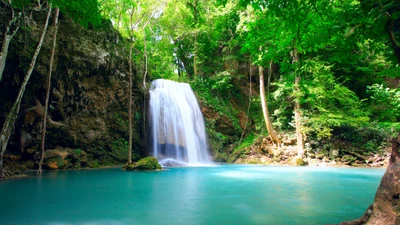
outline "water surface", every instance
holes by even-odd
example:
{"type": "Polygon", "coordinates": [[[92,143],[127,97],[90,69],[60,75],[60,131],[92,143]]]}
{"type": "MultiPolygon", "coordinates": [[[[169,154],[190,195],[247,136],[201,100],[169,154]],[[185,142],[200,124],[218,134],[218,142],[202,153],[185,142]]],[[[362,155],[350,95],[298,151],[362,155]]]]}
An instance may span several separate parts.
{"type": "Polygon", "coordinates": [[[215,224],[254,224],[293,225],[337,223],[341,221],[354,219],[362,215],[367,207],[371,204],[385,169],[298,167],[280,167],[229,165],[194,168],[174,168],[162,171],[150,172],[131,172],[123,171],[119,168],[111,169],[46,172],[40,177],[31,177],[7,180],[0,183],[0,225],[127,225],[134,224],[179,224],[192,225],[215,224]]]}

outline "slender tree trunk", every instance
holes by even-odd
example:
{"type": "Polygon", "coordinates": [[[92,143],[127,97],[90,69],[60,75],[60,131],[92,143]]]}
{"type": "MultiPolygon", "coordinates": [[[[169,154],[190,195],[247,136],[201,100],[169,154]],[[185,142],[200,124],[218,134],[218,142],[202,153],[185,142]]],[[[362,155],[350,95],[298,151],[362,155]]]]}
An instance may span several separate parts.
{"type": "MultiPolygon", "coordinates": [[[[296,96],[294,108],[295,120],[297,143],[298,157],[303,157],[304,153],[305,153],[304,146],[304,139],[303,135],[301,131],[301,119],[302,115],[301,110],[300,99],[296,96]]],[[[301,75],[296,72],[295,76],[294,91],[298,93],[300,90],[299,86],[300,84],[301,79],[301,75]]],[[[299,62],[299,58],[297,49],[295,48],[294,47],[293,54],[293,64],[295,64],[299,62]]]]}
{"type": "Polygon", "coordinates": [[[130,17],[131,30],[130,31],[130,43],[129,62],[129,107],[128,111],[129,117],[129,140],[128,159],[128,164],[132,164],[132,148],[133,142],[132,144],[133,135],[132,131],[133,127],[132,114],[132,94],[133,78],[132,59],[133,41],[132,33],[132,29],[133,21],[132,23],[133,12],[133,8],[130,17]]]}
{"type": "Polygon", "coordinates": [[[19,25],[17,24],[21,14],[20,13],[16,16],[12,7],[11,2],[12,1],[9,1],[9,5],[11,9],[11,17],[9,22],[6,26],[4,32],[3,42],[1,47],[0,58],[0,81],[1,83],[3,73],[5,68],[7,56],[8,54],[9,45],[12,39],[17,32],[19,28],[19,25]],[[16,24],[16,28],[12,29],[15,24],[16,24]]]}
{"type": "Polygon", "coordinates": [[[0,157],[0,180],[4,179],[3,158],[10,137],[12,132],[12,130],[18,115],[22,98],[27,84],[30,78],[36,62],[37,57],[40,51],[47,29],[49,19],[51,12],[51,3],[50,3],[45,23],[42,32],[40,39],[35,52],[28,70],[22,83],[21,88],[19,92],[16,100],[10,112],[7,116],[0,134],[0,144],[1,148],[0,157]]]}
{"type": "Polygon", "coordinates": [[[143,90],[146,90],[146,80],[148,72],[148,63],[147,46],[146,33],[145,29],[150,20],[148,20],[143,27],[144,45],[144,52],[145,68],[143,78],[143,90]]]}
{"type": "Polygon", "coordinates": [[[249,64],[249,102],[247,110],[247,116],[245,124],[245,126],[242,133],[239,141],[237,146],[240,146],[245,133],[248,125],[249,116],[250,106],[251,108],[252,96],[252,70],[251,68],[252,64],[251,59],[250,57],[249,64]]]}
{"type": "Polygon", "coordinates": [[[272,74],[273,70],[272,66],[273,64],[273,60],[270,60],[268,71],[267,84],[268,84],[267,87],[267,93],[268,97],[270,93],[270,87],[272,74]]]}
{"type": "Polygon", "coordinates": [[[143,77],[143,87],[144,93],[143,100],[144,98],[143,105],[143,112],[142,116],[143,120],[143,144],[143,148],[142,152],[144,153],[146,152],[147,140],[147,132],[146,127],[147,119],[146,121],[147,115],[147,104],[146,106],[147,98],[147,89],[146,80],[148,72],[148,61],[147,48],[146,31],[145,29],[150,20],[150,18],[143,27],[144,47],[144,55],[145,65],[145,69],[143,77]]]}
{"type": "Polygon", "coordinates": [[[193,72],[194,76],[197,76],[198,75],[197,60],[198,62],[197,57],[198,57],[197,54],[197,34],[195,34],[194,39],[194,45],[193,60],[193,72]]]}
{"type": "Polygon", "coordinates": [[[268,110],[268,105],[265,96],[264,76],[264,70],[262,66],[259,66],[259,70],[260,88],[260,93],[262,109],[264,118],[268,132],[270,135],[272,139],[277,145],[278,147],[281,145],[281,141],[278,136],[275,130],[273,129],[272,122],[271,122],[268,110]]]}
{"type": "MultiPolygon", "coordinates": [[[[193,75],[196,76],[198,75],[198,66],[197,68],[198,60],[198,55],[197,53],[198,49],[197,34],[197,30],[196,33],[194,35],[194,44],[193,61],[193,75]]],[[[192,7],[193,7],[193,13],[195,29],[197,28],[199,21],[199,11],[197,7],[198,7],[198,0],[194,0],[192,7]]]]}
{"type": "Polygon", "coordinates": [[[56,45],[57,36],[58,28],[58,22],[59,10],[57,7],[55,10],[54,25],[53,44],[50,58],[49,67],[46,96],[44,109],[43,122],[42,134],[41,145],[41,155],[39,165],[38,173],[41,174],[42,172],[42,167],[44,158],[45,150],[45,146],[46,124],[48,111],[49,99],[51,84],[51,80],[53,65],[54,58],[56,45]]]}
{"type": "Polygon", "coordinates": [[[132,112],[132,101],[133,103],[132,95],[133,79],[132,60],[132,54],[133,44],[131,40],[130,46],[130,50],[129,69],[129,112],[129,140],[128,159],[128,164],[132,164],[132,148],[133,142],[132,144],[133,139],[133,135],[132,131],[133,127],[132,112]]]}

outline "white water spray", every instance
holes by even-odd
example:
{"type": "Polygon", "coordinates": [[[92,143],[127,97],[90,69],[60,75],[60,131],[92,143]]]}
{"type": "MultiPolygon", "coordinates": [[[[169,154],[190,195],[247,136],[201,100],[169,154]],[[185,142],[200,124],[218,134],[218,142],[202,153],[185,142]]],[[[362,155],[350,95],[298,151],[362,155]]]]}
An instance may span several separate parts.
{"type": "Polygon", "coordinates": [[[196,98],[189,84],[176,82],[169,80],[159,79],[152,82],[150,90],[150,122],[151,126],[153,154],[159,161],[162,166],[202,165],[207,164],[213,164],[209,154],[205,129],[204,120],[196,98]]]}

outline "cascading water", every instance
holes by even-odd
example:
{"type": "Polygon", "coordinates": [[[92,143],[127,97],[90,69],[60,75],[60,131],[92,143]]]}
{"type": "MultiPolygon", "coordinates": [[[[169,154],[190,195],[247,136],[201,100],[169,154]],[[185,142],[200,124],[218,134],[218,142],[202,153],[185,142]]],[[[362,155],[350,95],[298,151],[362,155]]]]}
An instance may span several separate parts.
{"type": "Polygon", "coordinates": [[[162,166],[173,166],[211,164],[213,163],[209,154],[205,129],[204,120],[196,98],[189,84],[176,82],[169,80],[159,79],[152,82],[150,90],[150,122],[151,126],[153,154],[159,161],[162,166]]]}

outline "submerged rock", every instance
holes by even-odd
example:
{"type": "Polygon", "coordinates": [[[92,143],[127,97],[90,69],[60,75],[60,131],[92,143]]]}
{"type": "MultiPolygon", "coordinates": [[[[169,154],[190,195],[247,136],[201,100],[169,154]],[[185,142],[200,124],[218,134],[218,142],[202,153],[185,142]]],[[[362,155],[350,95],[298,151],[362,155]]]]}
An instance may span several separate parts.
{"type": "Polygon", "coordinates": [[[146,157],[141,159],[135,163],[128,165],[127,164],[124,168],[127,170],[157,170],[162,169],[161,165],[160,165],[155,157],[151,156],[150,157],[146,157]]]}
{"type": "Polygon", "coordinates": [[[161,165],[165,167],[177,167],[188,166],[188,164],[184,162],[176,160],[171,158],[166,158],[168,159],[164,159],[159,162],[160,164],[161,165]]]}

